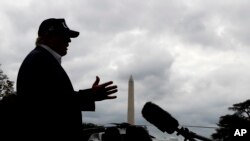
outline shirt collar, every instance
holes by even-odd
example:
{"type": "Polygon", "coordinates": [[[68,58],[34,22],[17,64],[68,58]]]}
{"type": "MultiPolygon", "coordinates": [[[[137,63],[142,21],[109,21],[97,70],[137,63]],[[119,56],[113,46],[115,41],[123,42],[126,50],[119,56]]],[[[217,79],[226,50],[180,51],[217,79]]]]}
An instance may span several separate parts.
{"type": "Polygon", "coordinates": [[[43,44],[39,44],[39,46],[45,49],[52,54],[59,63],[60,64],[61,64],[61,60],[62,56],[60,55],[48,46],[43,44]]]}

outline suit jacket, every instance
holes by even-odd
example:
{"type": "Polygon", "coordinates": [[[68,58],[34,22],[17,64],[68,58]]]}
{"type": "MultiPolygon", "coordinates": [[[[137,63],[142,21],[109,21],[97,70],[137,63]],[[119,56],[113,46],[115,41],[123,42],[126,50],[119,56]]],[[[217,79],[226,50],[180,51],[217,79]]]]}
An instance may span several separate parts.
{"type": "Polygon", "coordinates": [[[17,95],[19,103],[19,128],[20,137],[26,140],[35,140],[39,139],[50,140],[52,139],[59,140],[63,139],[72,141],[77,140],[81,140],[82,132],[82,118],[81,111],[95,111],[95,104],[93,98],[92,98],[90,89],[75,91],[68,76],[62,67],[54,57],[45,49],[41,47],[37,47],[30,52],[24,60],[19,70],[17,80],[17,95]]]}

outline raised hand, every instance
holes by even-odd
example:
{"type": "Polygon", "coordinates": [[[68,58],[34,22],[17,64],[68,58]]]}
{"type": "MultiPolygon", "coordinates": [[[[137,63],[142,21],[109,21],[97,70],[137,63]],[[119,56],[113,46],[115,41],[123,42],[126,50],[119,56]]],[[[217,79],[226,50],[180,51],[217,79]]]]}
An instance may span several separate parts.
{"type": "Polygon", "coordinates": [[[100,101],[108,99],[114,99],[118,96],[111,95],[117,92],[118,90],[117,91],[117,86],[115,85],[111,85],[114,83],[111,81],[101,84],[99,84],[100,80],[101,79],[97,76],[96,75],[96,79],[92,86],[92,91],[94,95],[94,100],[96,101],[100,101]]]}

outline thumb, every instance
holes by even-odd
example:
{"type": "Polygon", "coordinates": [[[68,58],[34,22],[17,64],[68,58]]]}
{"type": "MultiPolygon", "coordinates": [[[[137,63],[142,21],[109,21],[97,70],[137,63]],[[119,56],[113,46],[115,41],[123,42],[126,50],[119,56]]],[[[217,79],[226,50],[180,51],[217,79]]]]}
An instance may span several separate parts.
{"type": "Polygon", "coordinates": [[[100,80],[101,79],[97,76],[96,75],[96,79],[94,83],[93,82],[93,86],[98,85],[100,80]]]}

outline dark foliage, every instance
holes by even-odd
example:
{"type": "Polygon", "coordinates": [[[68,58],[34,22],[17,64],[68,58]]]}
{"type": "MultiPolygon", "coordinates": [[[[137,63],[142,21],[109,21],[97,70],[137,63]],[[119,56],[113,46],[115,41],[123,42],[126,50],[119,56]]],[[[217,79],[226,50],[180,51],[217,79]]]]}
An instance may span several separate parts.
{"type": "Polygon", "coordinates": [[[249,114],[250,110],[250,100],[246,100],[245,102],[235,104],[227,109],[234,111],[234,114],[230,115],[221,116],[218,124],[219,128],[217,130],[216,128],[216,133],[212,134],[213,139],[215,139],[225,141],[249,141],[250,139],[250,118],[249,114]],[[246,129],[248,133],[244,134],[244,136],[240,136],[236,134],[235,134],[237,130],[240,131],[242,130],[240,129],[246,129]]]}

